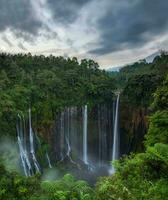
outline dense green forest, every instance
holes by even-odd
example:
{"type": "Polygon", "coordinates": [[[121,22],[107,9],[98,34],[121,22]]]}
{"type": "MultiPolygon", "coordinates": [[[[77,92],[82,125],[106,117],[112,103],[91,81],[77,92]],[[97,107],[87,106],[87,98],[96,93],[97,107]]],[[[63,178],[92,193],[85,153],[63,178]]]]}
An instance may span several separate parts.
{"type": "Polygon", "coordinates": [[[121,92],[121,100],[120,104],[125,103],[135,108],[144,107],[149,108],[148,116],[149,126],[143,142],[145,148],[139,152],[133,152],[129,155],[122,156],[121,159],[115,162],[116,171],[113,175],[106,177],[101,177],[94,186],[89,185],[88,183],[82,180],[76,180],[72,175],[68,174],[58,180],[49,181],[45,181],[40,174],[27,178],[12,170],[7,169],[1,157],[0,172],[0,199],[5,200],[24,200],[28,199],[33,200],[40,200],[44,199],[53,200],[108,200],[164,200],[168,199],[167,195],[168,189],[168,84],[168,56],[164,52],[162,55],[155,58],[153,62],[149,64],[144,61],[138,62],[132,65],[124,67],[117,74],[109,73],[99,69],[98,64],[91,60],[83,60],[79,63],[76,58],[70,59],[65,59],[62,57],[51,57],[24,55],[14,55],[0,54],[0,137],[4,136],[15,137],[16,133],[15,127],[15,123],[18,113],[26,113],[30,106],[35,117],[34,126],[38,128],[43,125],[52,123],[54,117],[59,110],[66,106],[87,104],[93,106],[98,103],[111,102],[114,96],[116,90],[121,92]]]}
{"type": "Polygon", "coordinates": [[[99,70],[98,64],[92,60],[83,60],[79,63],[76,58],[67,58],[50,56],[50,57],[25,55],[14,55],[0,54],[0,128],[0,135],[15,134],[15,122],[18,113],[23,113],[26,115],[28,108],[31,107],[32,111],[36,116],[36,126],[44,124],[50,124],[57,112],[66,106],[70,106],[87,104],[91,106],[98,103],[111,101],[113,97],[113,92],[115,87],[113,78],[110,77],[105,71],[99,70]]]}

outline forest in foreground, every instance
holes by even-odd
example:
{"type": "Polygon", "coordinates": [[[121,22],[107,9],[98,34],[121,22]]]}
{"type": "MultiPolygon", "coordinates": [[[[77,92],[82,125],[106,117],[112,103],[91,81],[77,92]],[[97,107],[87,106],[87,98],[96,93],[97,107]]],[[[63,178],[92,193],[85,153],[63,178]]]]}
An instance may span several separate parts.
{"type": "MultiPolygon", "coordinates": [[[[5,200],[69,200],[151,200],[168,199],[167,195],[168,187],[168,76],[168,55],[163,51],[161,55],[156,57],[152,63],[148,63],[144,60],[125,67],[118,72],[108,72],[99,69],[98,64],[92,60],[83,60],[80,62],[75,58],[68,58],[49,56],[50,57],[26,55],[19,55],[0,54],[0,141],[1,145],[0,150],[0,199],[5,200]],[[113,162],[116,171],[112,175],[99,177],[93,184],[86,180],[81,180],[72,173],[65,173],[61,176],[51,180],[46,179],[43,175],[47,167],[43,159],[44,152],[48,151],[54,164],[52,170],[59,168],[66,168],[67,163],[58,166],[57,158],[54,156],[58,149],[54,150],[52,130],[56,119],[61,111],[66,107],[87,105],[91,120],[98,111],[97,107],[104,105],[112,105],[116,97],[116,92],[120,92],[119,126],[120,138],[120,159],[113,162]],[[29,117],[27,112],[30,107],[31,109],[33,129],[41,143],[40,150],[36,149],[36,154],[44,170],[42,173],[34,173],[34,175],[28,177],[24,176],[21,167],[16,166],[13,157],[17,160],[18,145],[11,145],[10,147],[3,141],[10,140],[12,143],[17,144],[17,128],[18,114],[26,119],[29,117]]],[[[90,142],[92,147],[94,139],[94,131],[90,142]]],[[[76,161],[76,155],[72,154],[72,159],[76,161]]],[[[103,159],[104,154],[101,153],[101,162],[103,159]]],[[[109,109],[102,109],[101,112],[105,112],[109,109]]],[[[108,153],[111,149],[107,153],[107,159],[109,162],[108,153]]],[[[94,146],[93,151],[98,147],[94,146]]]]}

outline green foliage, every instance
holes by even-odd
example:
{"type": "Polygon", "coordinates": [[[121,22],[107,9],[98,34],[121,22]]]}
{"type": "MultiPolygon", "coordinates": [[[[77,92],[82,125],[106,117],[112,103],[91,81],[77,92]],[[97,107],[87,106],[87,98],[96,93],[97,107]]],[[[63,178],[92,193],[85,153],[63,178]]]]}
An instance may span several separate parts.
{"type": "MultiPolygon", "coordinates": [[[[117,84],[121,87],[125,86],[123,93],[127,101],[136,107],[141,106],[148,107],[153,99],[152,93],[157,89],[155,93],[153,106],[155,113],[151,115],[149,129],[145,140],[146,152],[128,156],[115,163],[116,173],[111,176],[102,178],[97,183],[94,192],[85,181],[77,181],[69,173],[61,179],[53,181],[41,181],[39,177],[25,178],[13,172],[6,171],[3,165],[0,165],[0,199],[21,200],[93,200],[167,200],[168,184],[168,103],[168,79],[158,88],[158,86],[166,74],[168,66],[168,56],[164,54],[156,58],[151,65],[143,61],[136,63],[121,70],[119,74],[115,76],[116,82],[121,80],[121,84],[117,84]]],[[[50,124],[56,112],[65,106],[76,105],[82,105],[87,102],[90,105],[111,101],[113,96],[112,92],[115,88],[113,79],[103,71],[99,70],[97,63],[91,60],[82,60],[80,65],[76,58],[70,59],[65,59],[62,57],[51,57],[24,55],[12,55],[0,54],[0,134],[15,135],[15,118],[18,112],[25,114],[30,103],[39,124],[50,124]]],[[[44,151],[48,148],[44,146],[44,151]]]]}
{"type": "Polygon", "coordinates": [[[157,56],[152,63],[147,63],[146,60],[141,60],[132,64],[122,67],[117,73],[115,72],[109,72],[110,76],[114,78],[118,88],[125,88],[125,85],[127,85],[128,81],[134,77],[138,76],[151,75],[159,75],[159,76],[164,78],[168,71],[168,56],[167,52],[164,52],[162,51],[160,56],[157,56]]]}
{"type": "MultiPolygon", "coordinates": [[[[149,129],[147,134],[145,143],[146,149],[145,153],[142,153],[128,156],[115,163],[116,173],[110,177],[103,178],[99,180],[96,186],[94,199],[99,200],[116,200],[118,199],[123,200],[127,199],[128,200],[167,200],[168,198],[167,194],[168,190],[168,173],[167,175],[168,167],[168,108],[167,101],[168,103],[167,93],[168,89],[167,78],[162,87],[158,88],[154,96],[154,107],[156,112],[150,117],[150,122],[149,129]]],[[[141,83],[143,88],[144,81],[139,83],[135,81],[138,85],[132,83],[133,88],[129,87],[135,92],[130,94],[135,98],[134,94],[138,93],[134,90],[139,90],[141,83]]],[[[159,57],[154,61],[157,63],[163,60],[159,57]]],[[[143,92],[145,90],[142,88],[143,92]]]]}
{"type": "Polygon", "coordinates": [[[69,174],[67,174],[60,180],[56,181],[52,181],[48,182],[49,181],[42,182],[42,188],[45,194],[46,192],[47,196],[47,199],[50,200],[64,200],[68,199],[73,200],[90,200],[93,192],[92,190],[85,181],[75,181],[74,177],[69,174]]]}
{"type": "Polygon", "coordinates": [[[141,199],[145,200],[154,199],[160,200],[161,198],[166,199],[167,195],[166,192],[168,188],[165,183],[168,183],[168,177],[167,173],[168,167],[168,145],[156,144],[155,146],[147,149],[146,153],[134,155],[121,160],[116,166],[117,172],[113,176],[101,179],[96,186],[95,199],[100,200],[114,200],[118,199],[125,200],[123,199],[133,200],[137,200],[141,199]],[[159,186],[161,190],[159,193],[159,186]]]}
{"type": "Polygon", "coordinates": [[[161,143],[168,144],[168,111],[157,111],[152,117],[151,115],[150,121],[150,125],[148,133],[146,136],[146,140],[145,142],[146,146],[150,146],[155,144],[156,143],[161,143]]]}
{"type": "Polygon", "coordinates": [[[69,175],[71,174],[66,174],[62,179],[54,181],[42,181],[41,183],[40,177],[36,176],[27,178],[19,175],[16,173],[12,173],[5,170],[4,166],[0,163],[0,199],[4,200],[8,199],[13,200],[68,200],[91,200],[93,195],[93,191],[85,181],[76,181],[73,176],[69,175]]]}
{"type": "Polygon", "coordinates": [[[168,109],[168,100],[167,102],[168,96],[168,75],[166,79],[163,83],[162,86],[158,88],[154,95],[155,98],[153,103],[153,107],[158,110],[161,110],[168,109]]]}
{"type": "Polygon", "coordinates": [[[37,177],[26,178],[19,175],[15,173],[11,173],[5,170],[5,169],[1,164],[0,166],[0,178],[1,176],[0,183],[0,199],[5,200],[5,199],[16,200],[20,199],[18,200],[38,199],[40,200],[39,196],[40,192],[40,185],[39,178],[37,177]]]}
{"type": "Polygon", "coordinates": [[[0,53],[0,128],[0,135],[15,135],[15,125],[17,114],[20,113],[27,115],[27,111],[30,105],[36,119],[36,126],[41,126],[47,124],[51,124],[57,112],[66,106],[80,106],[86,104],[91,105],[104,102],[111,102],[113,97],[114,81],[108,74],[99,69],[99,65],[92,60],[82,60],[80,65],[76,58],[68,58],[49,56],[50,57],[38,56],[31,56],[31,54],[23,55],[24,54],[13,55],[0,53]]]}
{"type": "Polygon", "coordinates": [[[162,79],[159,75],[153,74],[147,75],[149,74],[144,74],[146,75],[137,75],[130,78],[129,79],[125,88],[124,87],[123,95],[127,102],[128,102],[132,105],[136,106],[137,107],[148,107],[152,102],[153,98],[153,94],[158,86],[162,79]]]}
{"type": "Polygon", "coordinates": [[[168,82],[168,80],[164,82],[165,87],[160,87],[163,89],[159,89],[156,93],[154,98],[153,99],[153,94],[156,90],[161,84],[165,77],[168,71],[168,54],[164,52],[161,52],[161,55],[156,57],[152,63],[148,63],[144,60],[141,60],[130,65],[123,67],[118,71],[120,72],[113,72],[109,73],[114,80],[115,80],[115,84],[117,85],[120,90],[123,90],[122,97],[124,101],[131,105],[135,107],[149,107],[155,97],[155,101],[154,103],[155,107],[157,106],[156,110],[160,108],[159,107],[165,107],[165,109],[168,105],[166,99],[168,96],[167,92],[166,85],[168,82]],[[162,97],[162,103],[160,100],[162,97]],[[160,102],[160,105],[157,104],[160,102]]]}

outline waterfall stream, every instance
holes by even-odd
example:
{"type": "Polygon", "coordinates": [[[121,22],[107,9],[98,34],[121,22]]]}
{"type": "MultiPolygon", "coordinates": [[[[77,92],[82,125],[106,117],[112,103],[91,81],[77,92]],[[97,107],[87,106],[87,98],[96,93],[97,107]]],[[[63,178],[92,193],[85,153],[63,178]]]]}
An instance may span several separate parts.
{"type": "Polygon", "coordinates": [[[49,155],[48,156],[48,152],[46,152],[46,156],[49,168],[53,168],[52,167],[49,155]]]}
{"type": "Polygon", "coordinates": [[[83,109],[83,160],[86,165],[88,164],[88,151],[87,146],[88,148],[87,143],[87,136],[88,132],[87,134],[88,124],[88,108],[86,104],[83,109]]]}
{"type": "Polygon", "coordinates": [[[18,134],[18,141],[20,156],[21,160],[24,172],[27,177],[28,175],[28,173],[26,165],[25,155],[23,154],[25,154],[23,148],[21,140],[18,134]]]}
{"type": "MultiPolygon", "coordinates": [[[[119,108],[119,104],[120,94],[118,94],[117,97],[115,109],[114,125],[113,137],[113,141],[112,156],[112,161],[114,161],[118,159],[119,157],[119,138],[118,123],[119,108]]],[[[115,170],[113,166],[112,165],[112,169],[110,171],[111,174],[115,172],[115,170]]]]}
{"type": "Polygon", "coordinates": [[[24,173],[26,176],[30,176],[31,174],[32,169],[29,159],[27,150],[26,145],[25,139],[26,137],[24,139],[25,133],[25,129],[23,127],[25,126],[24,121],[23,119],[22,121],[22,117],[18,114],[19,122],[17,125],[17,136],[19,149],[20,155],[21,160],[24,172],[24,173]]]}
{"type": "Polygon", "coordinates": [[[30,152],[32,157],[33,163],[35,167],[36,171],[40,173],[39,163],[38,162],[35,155],[34,144],[33,134],[31,120],[31,109],[29,109],[29,133],[30,147],[30,152]]]}

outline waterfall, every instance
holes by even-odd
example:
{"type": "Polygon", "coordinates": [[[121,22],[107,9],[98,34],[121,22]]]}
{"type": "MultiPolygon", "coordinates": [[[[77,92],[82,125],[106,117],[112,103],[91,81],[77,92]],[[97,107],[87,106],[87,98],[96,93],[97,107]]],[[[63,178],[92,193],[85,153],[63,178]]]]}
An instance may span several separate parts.
{"type": "Polygon", "coordinates": [[[67,108],[67,120],[66,118],[67,122],[67,134],[66,138],[67,148],[67,156],[70,157],[71,150],[70,141],[70,110],[71,109],[67,108]]]}
{"type": "Polygon", "coordinates": [[[24,116],[23,114],[23,135],[24,139],[23,137],[24,144],[23,142],[24,146],[25,153],[24,156],[25,154],[25,158],[28,168],[28,175],[30,176],[32,172],[32,169],[28,154],[27,146],[26,141],[26,128],[24,116]]]}
{"type": "Polygon", "coordinates": [[[49,157],[48,152],[46,152],[46,156],[49,168],[52,168],[51,162],[49,157]]]}
{"type": "Polygon", "coordinates": [[[24,142],[24,140],[26,137],[24,139],[25,133],[24,131],[26,130],[23,127],[24,125],[25,127],[24,121],[18,113],[19,122],[17,126],[17,137],[19,149],[20,155],[21,160],[25,175],[28,176],[32,175],[31,174],[32,169],[31,166],[28,155],[26,147],[26,142],[24,142]],[[22,126],[22,122],[23,120],[23,126],[22,126]]]}
{"type": "Polygon", "coordinates": [[[30,147],[30,152],[32,156],[33,163],[35,167],[36,171],[40,173],[40,170],[38,162],[35,155],[34,147],[34,143],[33,134],[31,120],[31,109],[29,109],[29,133],[30,147]]]}
{"type": "Polygon", "coordinates": [[[85,164],[88,164],[88,159],[87,155],[88,157],[87,152],[88,154],[87,150],[88,152],[87,145],[87,130],[88,126],[87,128],[88,124],[88,115],[87,111],[88,113],[88,109],[87,105],[85,105],[83,111],[83,160],[85,164]]]}
{"type": "Polygon", "coordinates": [[[20,155],[21,160],[25,175],[28,176],[28,172],[27,171],[25,159],[24,154],[24,150],[23,149],[21,140],[19,136],[18,137],[18,143],[19,147],[20,155]]]}
{"type": "Polygon", "coordinates": [[[119,104],[119,100],[120,96],[118,93],[116,105],[115,115],[114,126],[114,131],[113,142],[113,146],[112,161],[113,161],[117,159],[118,159],[119,154],[118,150],[119,152],[118,145],[118,141],[119,137],[118,132],[118,118],[119,104]]]}
{"type": "Polygon", "coordinates": [[[99,142],[98,151],[99,149],[99,167],[101,167],[102,163],[102,138],[101,135],[102,137],[101,130],[101,109],[100,111],[101,107],[102,106],[98,105],[98,128],[99,142]]]}
{"type": "MultiPolygon", "coordinates": [[[[108,167],[107,161],[112,159],[113,161],[117,159],[119,155],[118,148],[118,123],[119,101],[120,95],[118,95],[116,100],[113,105],[114,106],[103,104],[98,105],[98,110],[95,109],[93,113],[90,117],[90,121],[88,121],[88,107],[89,106],[85,105],[79,108],[75,106],[73,107],[67,107],[62,110],[58,115],[55,128],[56,128],[55,135],[56,140],[54,140],[55,150],[56,155],[58,155],[57,160],[58,164],[60,162],[71,163],[79,167],[78,161],[80,157],[90,170],[94,169],[93,165],[94,166],[104,167],[104,168],[108,167]],[[113,136],[110,135],[113,123],[113,136]],[[93,146],[89,146],[89,153],[88,150],[88,145],[92,142],[93,146]],[[111,137],[113,137],[113,146],[111,143],[111,137]],[[88,132],[91,134],[89,138],[88,132]],[[95,118],[95,113],[98,115],[95,118]],[[87,130],[89,126],[90,131],[87,130]],[[113,109],[113,116],[112,113],[112,107],[113,109]]],[[[32,125],[31,109],[29,109],[28,114],[28,119],[26,123],[23,116],[19,116],[19,120],[17,124],[17,137],[19,148],[20,154],[20,158],[23,169],[26,176],[30,176],[35,172],[41,172],[41,167],[38,162],[36,155],[36,148],[41,148],[35,145],[38,138],[33,130],[32,125]]],[[[44,157],[49,168],[53,168],[52,167],[50,159],[48,152],[46,150],[44,157]]],[[[111,170],[114,171],[113,166],[111,170]]]]}
{"type": "MultiPolygon", "coordinates": [[[[112,161],[117,160],[119,156],[119,139],[118,124],[118,117],[119,109],[119,105],[120,93],[119,95],[118,93],[117,98],[115,109],[115,113],[114,124],[113,139],[113,143],[112,154],[112,161]]],[[[112,165],[112,169],[110,171],[111,174],[115,172],[115,170],[113,166],[112,165]]]]}
{"type": "Polygon", "coordinates": [[[64,142],[64,113],[62,110],[60,118],[60,157],[61,159],[60,161],[61,163],[64,159],[65,158],[64,153],[64,145],[65,147],[64,142]]]}
{"type": "Polygon", "coordinates": [[[80,147],[83,147],[80,144],[80,133],[79,135],[80,131],[78,124],[78,109],[75,105],[75,107],[70,107],[70,111],[69,118],[70,116],[69,123],[69,142],[70,144],[71,152],[75,153],[77,157],[80,157],[80,153],[81,153],[80,147]]]}
{"type": "Polygon", "coordinates": [[[77,111],[77,107],[69,107],[71,108],[66,108],[61,112],[60,121],[60,126],[59,130],[60,136],[60,158],[62,158],[58,161],[59,163],[65,161],[63,160],[67,159],[72,163],[76,165],[77,165],[77,163],[73,161],[72,157],[71,156],[71,152],[74,150],[70,147],[73,146],[71,138],[73,138],[73,142],[75,140],[74,135],[76,138],[75,132],[76,134],[76,130],[75,123],[77,111]]]}
{"type": "Polygon", "coordinates": [[[66,137],[67,148],[67,152],[66,156],[70,157],[71,149],[69,141],[69,139],[70,138],[66,137]]]}

